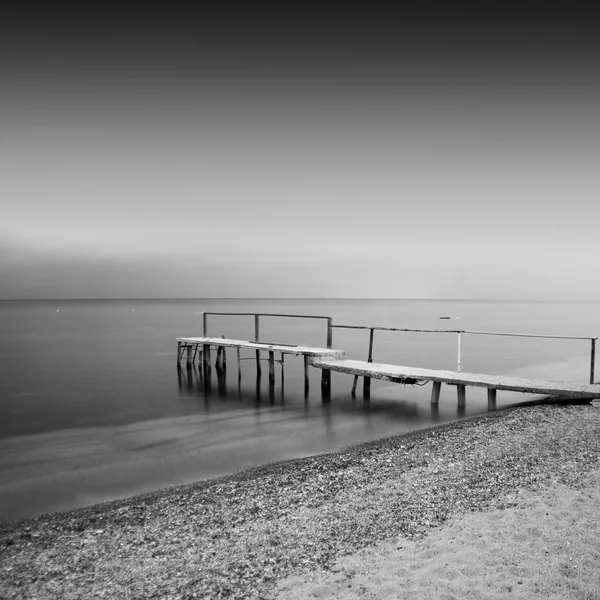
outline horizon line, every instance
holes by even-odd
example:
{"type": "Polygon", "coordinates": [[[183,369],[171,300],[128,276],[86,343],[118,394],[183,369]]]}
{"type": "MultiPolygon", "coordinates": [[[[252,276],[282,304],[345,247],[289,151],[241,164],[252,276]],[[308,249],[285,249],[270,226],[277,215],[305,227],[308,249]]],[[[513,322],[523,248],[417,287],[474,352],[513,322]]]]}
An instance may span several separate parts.
{"type": "Polygon", "coordinates": [[[157,301],[180,300],[199,300],[204,301],[227,300],[249,301],[266,300],[288,301],[293,300],[313,300],[332,301],[350,300],[373,301],[413,301],[436,302],[442,301],[451,302],[526,302],[571,303],[600,303],[600,299],[573,300],[567,299],[527,299],[511,298],[507,299],[489,298],[433,298],[411,297],[291,297],[241,297],[233,296],[211,297],[195,297],[115,297],[93,298],[0,298],[0,302],[84,302],[103,301],[107,302],[130,301],[157,301]]]}

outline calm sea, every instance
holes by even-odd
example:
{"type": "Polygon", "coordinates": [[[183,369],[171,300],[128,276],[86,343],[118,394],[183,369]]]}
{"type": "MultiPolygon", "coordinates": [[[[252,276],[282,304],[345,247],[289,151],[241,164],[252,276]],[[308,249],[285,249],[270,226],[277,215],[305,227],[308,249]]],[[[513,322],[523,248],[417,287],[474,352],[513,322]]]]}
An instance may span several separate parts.
{"type": "MultiPolygon", "coordinates": [[[[196,370],[176,370],[176,336],[202,335],[202,311],[286,313],[332,316],[335,324],[438,329],[459,329],[593,337],[599,333],[600,303],[563,303],[395,300],[168,300],[0,302],[0,519],[5,520],[74,507],[237,471],[248,466],[324,452],[350,444],[419,429],[458,418],[455,388],[443,386],[439,412],[432,414],[429,402],[430,386],[405,386],[373,380],[370,402],[364,403],[359,386],[356,398],[351,397],[352,376],[333,374],[331,402],[324,404],[320,395],[320,370],[312,372],[309,398],[304,397],[302,358],[286,357],[283,387],[278,364],[275,393],[269,395],[265,364],[258,388],[254,360],[242,361],[242,380],[238,383],[235,352],[229,352],[227,378],[218,386],[214,369],[210,388],[196,370]]],[[[585,382],[589,381],[590,341],[533,339],[463,335],[461,342],[462,371],[585,382]]],[[[457,361],[457,335],[375,332],[373,361],[455,370],[457,361]]],[[[261,321],[261,340],[325,347],[325,322],[264,317],[261,321]]],[[[209,335],[254,339],[252,317],[209,317],[209,335]]],[[[334,329],[333,347],[345,350],[348,358],[367,359],[368,341],[367,331],[334,329]]],[[[467,388],[466,416],[487,411],[485,390],[467,388]]],[[[499,409],[534,397],[498,392],[499,409]]]]}

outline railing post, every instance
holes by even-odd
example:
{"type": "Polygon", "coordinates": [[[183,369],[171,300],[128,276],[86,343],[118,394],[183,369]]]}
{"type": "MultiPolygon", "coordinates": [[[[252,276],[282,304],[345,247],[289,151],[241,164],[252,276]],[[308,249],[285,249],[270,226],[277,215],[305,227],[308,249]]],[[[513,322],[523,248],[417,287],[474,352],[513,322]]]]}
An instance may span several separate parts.
{"type": "Polygon", "coordinates": [[[461,332],[457,332],[457,370],[460,374],[461,370],[461,332]]]}
{"type": "Polygon", "coordinates": [[[207,337],[207,313],[203,311],[202,313],[203,325],[203,337],[207,337]]]}
{"type": "Polygon", "coordinates": [[[591,338],[591,350],[590,373],[590,384],[594,384],[595,374],[595,356],[596,342],[596,338],[591,338]]]}
{"type": "Polygon", "coordinates": [[[328,316],[327,321],[327,348],[332,348],[332,333],[333,335],[332,326],[332,318],[328,316]]]}

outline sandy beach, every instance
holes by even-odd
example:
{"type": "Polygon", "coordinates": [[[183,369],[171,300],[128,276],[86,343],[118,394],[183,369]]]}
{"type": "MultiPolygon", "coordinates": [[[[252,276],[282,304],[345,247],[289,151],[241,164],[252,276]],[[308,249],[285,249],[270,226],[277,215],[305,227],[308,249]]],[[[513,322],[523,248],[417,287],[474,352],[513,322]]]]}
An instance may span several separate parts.
{"type": "Polygon", "coordinates": [[[593,405],[551,405],[522,407],[344,449],[331,454],[268,465],[222,478],[0,526],[0,598],[301,598],[600,598],[600,576],[596,568],[600,557],[597,541],[600,531],[600,409],[593,405]]]}

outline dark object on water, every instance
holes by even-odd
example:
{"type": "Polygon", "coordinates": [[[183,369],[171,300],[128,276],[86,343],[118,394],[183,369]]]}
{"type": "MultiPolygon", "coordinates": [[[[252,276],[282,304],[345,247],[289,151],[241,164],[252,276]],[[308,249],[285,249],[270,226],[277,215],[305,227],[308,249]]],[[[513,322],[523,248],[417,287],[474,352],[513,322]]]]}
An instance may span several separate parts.
{"type": "Polygon", "coordinates": [[[439,319],[451,319],[451,317],[449,316],[440,316],[439,319]]]}
{"type": "Polygon", "coordinates": [[[409,377],[389,377],[389,381],[405,385],[413,385],[417,384],[420,380],[415,378],[409,377]]]}

